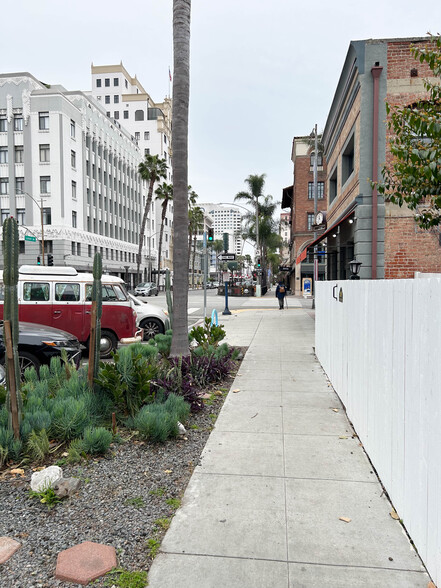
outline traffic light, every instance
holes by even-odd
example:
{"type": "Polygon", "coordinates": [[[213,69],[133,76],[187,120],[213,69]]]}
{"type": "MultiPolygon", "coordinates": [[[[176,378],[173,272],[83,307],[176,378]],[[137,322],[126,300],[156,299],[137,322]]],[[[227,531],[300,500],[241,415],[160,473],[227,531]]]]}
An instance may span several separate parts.
{"type": "Polygon", "coordinates": [[[48,254],[48,266],[52,266],[54,265],[53,256],[52,254],[48,254]]]}
{"type": "Polygon", "coordinates": [[[37,256],[37,265],[41,265],[41,257],[39,256],[37,256]]]}
{"type": "Polygon", "coordinates": [[[214,229],[212,228],[208,228],[208,242],[213,242],[214,240],[214,229]]]}
{"type": "Polygon", "coordinates": [[[261,267],[261,258],[259,258],[261,257],[257,258],[257,264],[256,262],[257,268],[259,268],[261,267]]]}

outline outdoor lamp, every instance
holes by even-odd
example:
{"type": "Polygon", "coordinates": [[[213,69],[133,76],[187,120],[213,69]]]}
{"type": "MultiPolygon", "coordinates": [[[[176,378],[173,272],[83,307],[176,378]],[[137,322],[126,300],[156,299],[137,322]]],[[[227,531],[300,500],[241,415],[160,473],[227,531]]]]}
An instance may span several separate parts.
{"type": "Polygon", "coordinates": [[[360,279],[359,273],[362,262],[357,261],[355,257],[353,260],[348,263],[351,273],[350,279],[356,280],[360,279]]]}

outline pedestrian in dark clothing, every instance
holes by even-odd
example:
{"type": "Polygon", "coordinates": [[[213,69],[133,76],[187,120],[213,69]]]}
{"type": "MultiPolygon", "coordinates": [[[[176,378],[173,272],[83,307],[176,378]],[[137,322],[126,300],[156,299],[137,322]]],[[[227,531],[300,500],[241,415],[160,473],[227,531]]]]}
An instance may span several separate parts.
{"type": "Polygon", "coordinates": [[[286,294],[286,288],[283,281],[280,281],[278,285],[277,286],[275,295],[278,299],[279,303],[279,308],[281,311],[284,307],[284,301],[286,294]]]}

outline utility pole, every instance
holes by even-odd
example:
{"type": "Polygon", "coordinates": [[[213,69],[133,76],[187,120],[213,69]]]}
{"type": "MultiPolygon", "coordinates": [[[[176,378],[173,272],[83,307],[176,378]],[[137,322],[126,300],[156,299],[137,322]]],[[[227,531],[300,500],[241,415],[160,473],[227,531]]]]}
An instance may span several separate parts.
{"type": "Polygon", "coordinates": [[[207,300],[207,233],[204,229],[203,236],[203,257],[202,255],[203,263],[203,276],[204,296],[204,319],[206,318],[207,300]]]}
{"type": "MultiPolygon", "coordinates": [[[[318,163],[318,147],[317,124],[315,124],[314,131],[314,151],[313,174],[314,203],[314,227],[315,225],[315,221],[317,214],[318,186],[318,169],[317,171],[318,163]]],[[[315,307],[316,281],[318,281],[318,265],[317,250],[317,246],[315,243],[314,248],[313,281],[313,300],[312,305],[314,309],[315,307]]],[[[314,242],[317,238],[317,231],[315,227],[314,232],[314,242]]]]}
{"type": "MultiPolygon", "coordinates": [[[[258,201],[258,197],[256,194],[256,250],[257,258],[261,257],[260,247],[259,240],[259,214],[258,201]]],[[[261,276],[260,271],[262,270],[258,270],[257,277],[256,293],[256,297],[260,297],[261,295],[261,276]]]]}

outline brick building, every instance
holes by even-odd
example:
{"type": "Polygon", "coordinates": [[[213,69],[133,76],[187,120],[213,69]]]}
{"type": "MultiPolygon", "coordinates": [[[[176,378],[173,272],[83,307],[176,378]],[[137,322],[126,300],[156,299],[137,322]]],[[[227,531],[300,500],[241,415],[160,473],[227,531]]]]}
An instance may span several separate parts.
{"type": "MultiPolygon", "coordinates": [[[[297,294],[302,293],[304,279],[312,280],[314,271],[314,250],[307,251],[307,246],[314,241],[314,236],[323,232],[321,227],[315,225],[314,210],[314,176],[313,172],[314,158],[314,149],[311,145],[311,137],[294,137],[291,157],[293,164],[293,185],[284,189],[282,197],[282,208],[290,208],[291,228],[291,236],[289,244],[291,272],[289,277],[291,290],[297,294]]],[[[326,188],[326,163],[320,152],[317,161],[317,211],[325,212],[327,207],[326,188]]],[[[318,246],[318,279],[325,279],[325,270],[324,247],[321,242],[318,246]]]]}
{"type": "MultiPolygon", "coordinates": [[[[378,197],[370,182],[380,177],[381,165],[390,159],[386,104],[411,104],[427,95],[422,80],[431,74],[429,69],[411,56],[410,49],[412,44],[426,44],[431,42],[426,38],[411,38],[352,41],[350,45],[326,123],[323,135],[324,154],[327,164],[326,187],[327,202],[326,229],[315,242],[327,242],[327,279],[344,279],[349,277],[348,262],[355,256],[362,264],[359,276],[366,279],[387,278],[412,278],[416,272],[441,272],[441,251],[438,228],[428,231],[419,230],[414,220],[414,213],[405,207],[401,208],[378,197]]],[[[311,250],[314,242],[304,246],[311,250]]]]}

